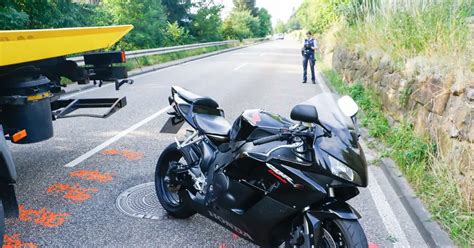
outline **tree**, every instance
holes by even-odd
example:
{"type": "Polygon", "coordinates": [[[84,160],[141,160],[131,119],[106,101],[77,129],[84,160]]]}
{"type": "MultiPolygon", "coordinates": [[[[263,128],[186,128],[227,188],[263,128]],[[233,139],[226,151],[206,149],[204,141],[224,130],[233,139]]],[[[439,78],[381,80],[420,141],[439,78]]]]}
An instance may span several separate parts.
{"type": "Polygon", "coordinates": [[[189,11],[192,6],[193,5],[191,0],[163,0],[163,3],[162,3],[166,10],[167,20],[171,23],[177,22],[181,26],[188,26],[190,19],[189,15],[189,11]]]}
{"type": "Polygon", "coordinates": [[[101,3],[101,7],[105,9],[106,14],[112,23],[117,24],[130,24],[134,25],[134,30],[128,34],[122,42],[122,44],[126,49],[145,48],[150,48],[159,47],[165,44],[165,35],[167,24],[166,17],[164,12],[164,8],[161,4],[161,0],[143,0],[139,1],[131,0],[104,0],[101,3]]]}
{"type": "Polygon", "coordinates": [[[275,26],[275,33],[285,33],[287,31],[287,27],[285,23],[281,20],[278,20],[275,26]]]}
{"type": "Polygon", "coordinates": [[[249,10],[243,11],[239,11],[235,10],[231,12],[231,13],[224,22],[222,29],[223,34],[226,38],[233,39],[238,39],[240,40],[248,38],[254,37],[255,35],[254,31],[258,31],[259,23],[258,18],[252,16],[249,10]]]}
{"type": "Polygon", "coordinates": [[[271,16],[268,11],[264,8],[259,8],[257,11],[257,16],[259,20],[259,31],[257,35],[261,37],[263,37],[271,33],[272,31],[272,27],[271,16]]]}
{"type": "Polygon", "coordinates": [[[352,0],[304,0],[298,9],[296,13],[296,17],[301,25],[306,29],[317,33],[321,33],[325,31],[329,26],[340,18],[339,11],[348,4],[352,0]]]}
{"type": "Polygon", "coordinates": [[[194,37],[199,41],[216,41],[222,39],[222,35],[220,29],[222,22],[220,15],[224,5],[214,3],[214,0],[202,0],[195,4],[195,8],[197,8],[197,12],[192,16],[192,22],[190,28],[190,34],[194,37]]]}
{"type": "Polygon", "coordinates": [[[18,0],[2,0],[0,3],[0,29],[27,29],[50,28],[85,26],[90,25],[93,23],[92,19],[94,7],[84,4],[74,3],[70,0],[57,1],[39,0],[34,1],[18,0]]]}
{"type": "Polygon", "coordinates": [[[188,31],[184,29],[185,28],[179,26],[177,22],[173,22],[175,23],[168,23],[166,28],[165,35],[165,45],[177,45],[184,44],[187,42],[189,34],[188,31]]]}
{"type": "Polygon", "coordinates": [[[257,16],[256,0],[233,0],[234,8],[238,11],[243,11],[247,10],[251,11],[251,12],[253,16],[257,16]]]}

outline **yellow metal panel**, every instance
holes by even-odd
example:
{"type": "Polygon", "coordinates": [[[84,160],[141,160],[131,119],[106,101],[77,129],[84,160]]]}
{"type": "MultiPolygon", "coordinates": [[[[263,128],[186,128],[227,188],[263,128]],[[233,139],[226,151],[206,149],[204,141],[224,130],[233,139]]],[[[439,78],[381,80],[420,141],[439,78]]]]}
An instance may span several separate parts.
{"type": "Polygon", "coordinates": [[[120,26],[90,27],[80,28],[49,29],[35,30],[24,30],[0,31],[0,66],[9,65],[38,60],[62,56],[110,47],[119,40],[134,27],[131,25],[122,25],[120,26]]]}

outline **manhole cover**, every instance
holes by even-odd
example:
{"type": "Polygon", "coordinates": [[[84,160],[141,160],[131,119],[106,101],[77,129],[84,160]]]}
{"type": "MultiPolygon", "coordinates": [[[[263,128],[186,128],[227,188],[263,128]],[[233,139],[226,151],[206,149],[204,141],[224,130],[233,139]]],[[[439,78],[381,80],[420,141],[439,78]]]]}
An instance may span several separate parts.
{"type": "Polygon", "coordinates": [[[155,189],[154,182],[149,182],[151,183],[147,183],[135,186],[125,191],[119,195],[116,201],[116,205],[119,210],[125,214],[133,217],[149,219],[167,219],[167,215],[161,206],[158,199],[156,195],[155,189]]]}

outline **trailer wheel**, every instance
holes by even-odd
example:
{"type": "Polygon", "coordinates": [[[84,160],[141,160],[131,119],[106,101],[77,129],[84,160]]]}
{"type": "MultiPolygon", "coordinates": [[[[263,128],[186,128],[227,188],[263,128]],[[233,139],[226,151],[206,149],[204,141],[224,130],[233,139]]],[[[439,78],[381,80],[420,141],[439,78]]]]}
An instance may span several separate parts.
{"type": "Polygon", "coordinates": [[[4,210],[1,198],[0,201],[0,247],[3,247],[3,242],[5,227],[4,214],[4,210]]]}

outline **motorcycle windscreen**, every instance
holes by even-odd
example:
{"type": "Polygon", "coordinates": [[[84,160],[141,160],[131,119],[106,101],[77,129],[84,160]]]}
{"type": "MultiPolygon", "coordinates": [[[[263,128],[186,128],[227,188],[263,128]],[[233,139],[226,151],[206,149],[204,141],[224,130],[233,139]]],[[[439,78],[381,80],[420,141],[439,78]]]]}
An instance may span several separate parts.
{"type": "Polygon", "coordinates": [[[320,93],[304,103],[315,106],[317,110],[319,122],[332,132],[332,134],[338,137],[345,145],[350,146],[355,148],[358,147],[357,142],[357,136],[355,133],[355,129],[354,124],[350,117],[345,116],[339,107],[338,103],[339,95],[332,93],[320,93]]]}

